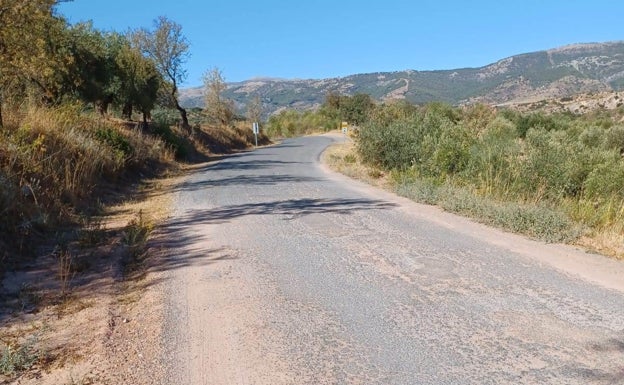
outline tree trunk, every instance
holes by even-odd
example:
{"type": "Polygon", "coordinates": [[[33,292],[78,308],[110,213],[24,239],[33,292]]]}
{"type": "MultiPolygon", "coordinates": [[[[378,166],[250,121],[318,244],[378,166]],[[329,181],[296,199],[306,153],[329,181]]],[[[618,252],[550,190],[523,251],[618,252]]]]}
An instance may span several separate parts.
{"type": "Polygon", "coordinates": [[[180,105],[176,96],[177,92],[177,85],[174,81],[173,83],[172,92],[171,91],[171,96],[176,108],[179,112],[181,116],[182,122],[182,128],[187,130],[190,133],[188,134],[192,133],[190,124],[189,124],[187,115],[187,111],[180,105]]]}
{"type": "Polygon", "coordinates": [[[190,124],[189,124],[186,110],[182,107],[181,107],[176,98],[175,103],[176,108],[180,113],[182,121],[182,127],[188,130],[190,130],[190,124]]]}
{"type": "Polygon", "coordinates": [[[102,99],[95,102],[95,107],[97,112],[103,117],[108,113],[108,109],[113,100],[113,95],[107,95],[102,99]]]}
{"type": "Polygon", "coordinates": [[[3,128],[3,124],[2,109],[3,98],[2,97],[2,92],[0,89],[0,128],[3,128]]]}
{"type": "Polygon", "coordinates": [[[126,117],[127,119],[127,120],[131,121],[132,119],[132,117],[133,107],[131,103],[125,103],[122,110],[122,116],[126,117]]]}

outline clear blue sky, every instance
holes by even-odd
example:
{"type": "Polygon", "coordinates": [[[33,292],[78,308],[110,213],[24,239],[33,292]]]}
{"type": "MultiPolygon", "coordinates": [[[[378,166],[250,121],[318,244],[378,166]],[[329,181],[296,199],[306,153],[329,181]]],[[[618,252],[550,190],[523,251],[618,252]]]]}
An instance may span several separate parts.
{"type": "Polygon", "coordinates": [[[190,42],[190,57],[186,66],[188,77],[185,86],[200,85],[203,72],[214,67],[221,69],[226,81],[240,81],[256,77],[309,78],[315,79],[370,72],[404,70],[432,70],[482,66],[512,55],[546,49],[574,43],[624,40],[622,21],[624,14],[624,1],[618,0],[460,0],[305,0],[299,1],[255,0],[196,0],[153,1],[143,0],[75,0],[61,5],[57,9],[72,23],[91,19],[98,29],[124,32],[130,28],[151,27],[154,19],[162,14],[182,25],[184,34],[190,42]]]}

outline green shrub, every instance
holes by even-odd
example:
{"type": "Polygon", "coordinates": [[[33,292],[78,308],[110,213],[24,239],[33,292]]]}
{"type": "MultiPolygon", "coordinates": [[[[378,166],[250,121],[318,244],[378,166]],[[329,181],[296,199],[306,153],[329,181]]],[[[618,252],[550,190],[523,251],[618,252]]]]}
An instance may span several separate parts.
{"type": "Polygon", "coordinates": [[[400,195],[411,199],[417,202],[434,205],[440,202],[441,188],[439,182],[417,176],[413,171],[395,172],[390,173],[395,192],[400,195]]]}
{"type": "Polygon", "coordinates": [[[133,150],[132,146],[126,138],[117,130],[110,127],[102,127],[97,129],[95,134],[97,139],[107,144],[115,150],[119,152],[121,157],[124,158],[132,154],[133,150]]]}
{"type": "Polygon", "coordinates": [[[440,185],[425,179],[413,179],[404,176],[403,178],[395,176],[395,190],[398,194],[422,203],[439,205],[446,210],[473,218],[478,221],[511,231],[523,234],[543,241],[552,242],[570,241],[578,237],[581,232],[580,227],[576,225],[563,213],[544,206],[523,204],[508,202],[499,202],[487,197],[478,196],[464,188],[455,187],[450,185],[440,185]]]}
{"type": "Polygon", "coordinates": [[[373,123],[366,124],[360,129],[357,144],[358,151],[365,163],[390,169],[403,169],[421,162],[420,153],[420,146],[423,136],[419,131],[420,125],[416,122],[408,120],[402,120],[394,122],[387,126],[378,126],[373,123]]]}
{"type": "Polygon", "coordinates": [[[620,154],[624,153],[624,126],[614,126],[604,131],[604,137],[603,148],[610,150],[617,150],[620,154]]]}
{"type": "Polygon", "coordinates": [[[515,124],[502,117],[498,117],[487,125],[484,131],[472,142],[469,159],[465,169],[461,176],[466,183],[471,184],[484,193],[492,195],[501,194],[508,194],[515,179],[517,179],[520,148],[516,135],[515,124]]]}
{"type": "Polygon", "coordinates": [[[433,104],[420,107],[398,103],[376,106],[360,129],[356,142],[359,157],[363,162],[386,171],[394,178],[398,192],[424,202],[440,204],[449,210],[487,219],[487,222],[543,239],[558,240],[573,238],[573,234],[565,231],[576,228],[569,217],[598,229],[605,226],[624,226],[624,149],[624,126],[617,124],[621,119],[621,110],[608,114],[604,112],[580,116],[569,114],[524,113],[508,110],[496,111],[484,106],[454,109],[442,104],[433,104]],[[517,207],[507,203],[495,209],[481,201],[516,202],[517,207]]]}
{"type": "Polygon", "coordinates": [[[522,167],[517,186],[528,195],[532,192],[539,198],[544,198],[553,201],[568,196],[578,196],[582,190],[584,179],[588,173],[587,167],[592,165],[579,161],[580,159],[587,160],[588,158],[584,149],[578,146],[578,141],[568,137],[564,131],[555,131],[549,132],[542,129],[531,128],[526,136],[525,156],[523,160],[522,167]]]}
{"type": "Polygon", "coordinates": [[[614,196],[624,200],[624,161],[620,158],[618,154],[613,153],[611,158],[604,163],[596,166],[589,174],[584,184],[586,197],[595,200],[605,200],[614,196]]]}
{"type": "Polygon", "coordinates": [[[605,130],[599,127],[591,126],[582,131],[579,136],[579,140],[581,144],[585,146],[593,149],[597,148],[603,144],[604,138],[605,130]]]}
{"type": "Polygon", "coordinates": [[[474,132],[480,132],[488,126],[492,120],[494,120],[497,116],[496,109],[490,106],[483,104],[476,104],[465,108],[462,112],[461,117],[462,122],[474,132]]]}
{"type": "Polygon", "coordinates": [[[517,115],[515,123],[516,124],[518,136],[525,137],[530,129],[536,129],[549,131],[565,129],[567,125],[560,116],[549,115],[539,112],[522,115],[517,115]]]}
{"type": "Polygon", "coordinates": [[[390,169],[403,169],[410,167],[418,169],[422,175],[442,178],[446,175],[456,173],[464,169],[469,161],[470,148],[473,139],[467,129],[455,122],[458,118],[458,114],[449,107],[443,104],[433,104],[423,109],[406,114],[403,118],[389,123],[372,120],[361,127],[358,138],[358,150],[365,163],[390,169]]]}
{"type": "Polygon", "coordinates": [[[166,120],[159,120],[153,119],[149,126],[151,132],[159,138],[174,151],[175,157],[178,159],[183,159],[188,156],[190,149],[190,145],[187,140],[175,132],[171,127],[172,125],[166,120]]]}
{"type": "Polygon", "coordinates": [[[327,131],[338,128],[340,122],[339,119],[330,117],[324,112],[314,112],[310,111],[300,112],[292,110],[285,110],[276,115],[271,116],[268,121],[266,127],[266,132],[269,137],[291,137],[327,131]]]}
{"type": "Polygon", "coordinates": [[[36,362],[40,360],[40,352],[35,348],[33,339],[29,339],[26,343],[19,345],[13,345],[11,344],[0,347],[0,374],[7,375],[12,375],[21,371],[30,369],[36,362]]]}
{"type": "Polygon", "coordinates": [[[435,175],[441,177],[455,174],[464,170],[470,162],[470,151],[475,139],[463,125],[459,124],[453,124],[449,121],[445,121],[440,124],[440,128],[436,140],[435,148],[431,157],[431,164],[428,171],[428,175],[435,175]]]}
{"type": "Polygon", "coordinates": [[[407,121],[411,120],[418,115],[421,109],[418,107],[404,100],[400,100],[375,106],[368,114],[368,119],[365,123],[377,127],[386,126],[394,122],[401,121],[407,121]]]}

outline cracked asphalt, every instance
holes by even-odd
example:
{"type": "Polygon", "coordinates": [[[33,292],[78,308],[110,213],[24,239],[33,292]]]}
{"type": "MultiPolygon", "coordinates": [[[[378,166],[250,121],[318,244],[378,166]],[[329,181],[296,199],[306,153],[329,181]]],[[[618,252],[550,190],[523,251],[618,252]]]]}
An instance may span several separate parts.
{"type": "Polygon", "coordinates": [[[230,156],[193,174],[176,188],[176,209],[164,230],[169,250],[166,313],[165,338],[170,384],[624,384],[624,268],[621,263],[561,245],[547,245],[486,227],[427,206],[417,204],[329,172],[319,162],[320,153],[338,137],[315,136],[286,140],[278,145],[230,156]]]}

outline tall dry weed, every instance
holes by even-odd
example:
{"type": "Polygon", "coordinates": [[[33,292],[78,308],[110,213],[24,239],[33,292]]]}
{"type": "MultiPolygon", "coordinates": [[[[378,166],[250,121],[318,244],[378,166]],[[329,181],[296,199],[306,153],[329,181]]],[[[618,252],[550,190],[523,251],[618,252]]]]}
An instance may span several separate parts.
{"type": "Polygon", "coordinates": [[[158,138],[101,118],[83,114],[79,105],[66,105],[58,108],[34,108],[10,111],[6,114],[5,125],[0,134],[0,223],[0,231],[5,242],[14,244],[16,239],[22,241],[43,228],[68,218],[76,207],[88,205],[97,186],[106,182],[113,183],[131,169],[145,169],[158,162],[167,162],[173,159],[173,152],[158,138]]]}

